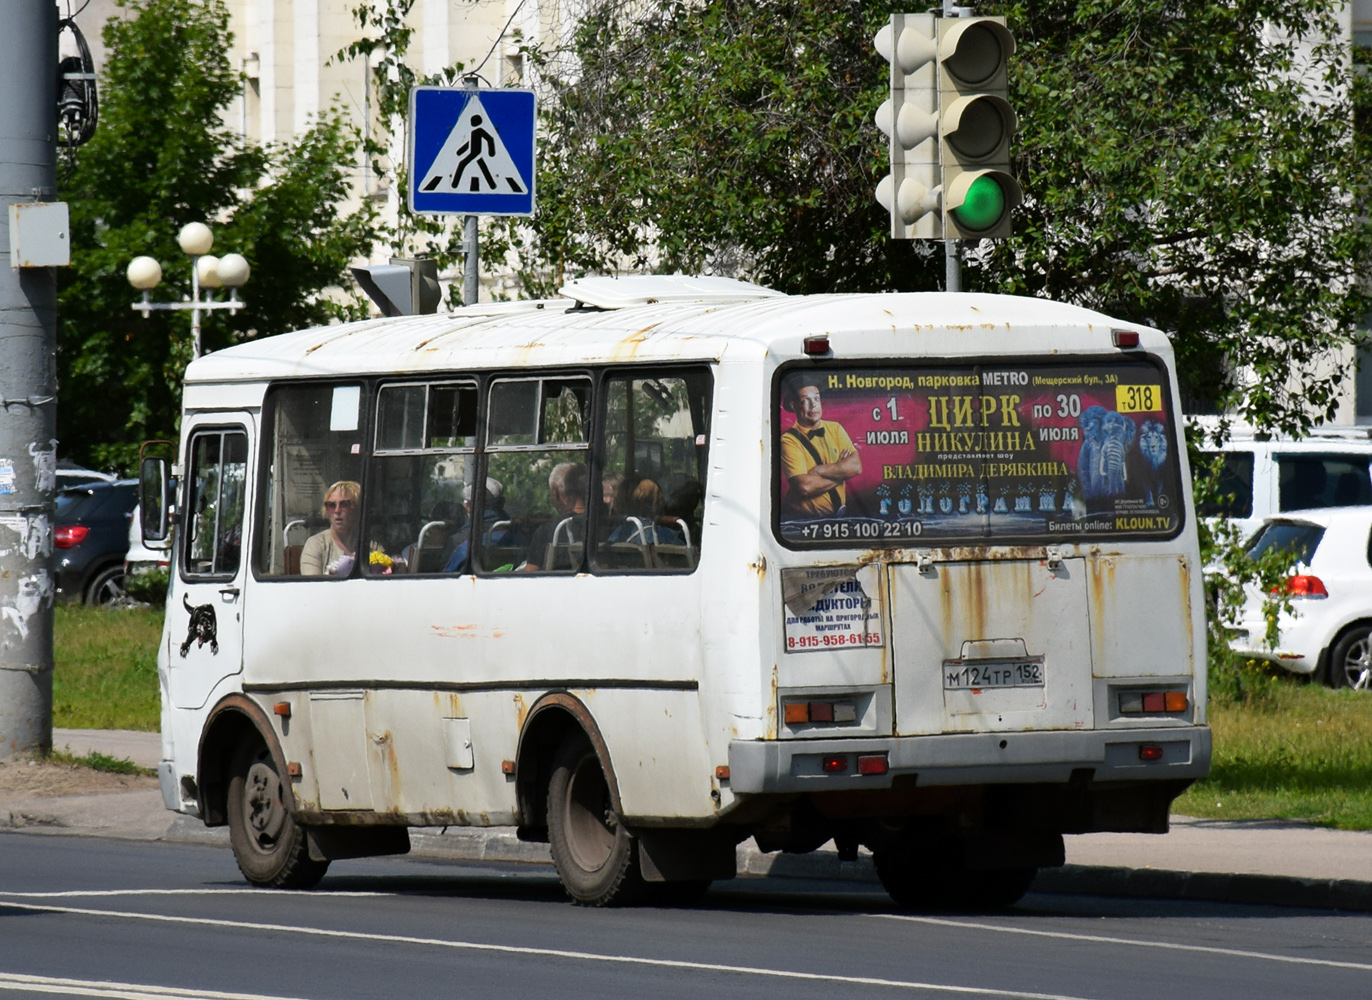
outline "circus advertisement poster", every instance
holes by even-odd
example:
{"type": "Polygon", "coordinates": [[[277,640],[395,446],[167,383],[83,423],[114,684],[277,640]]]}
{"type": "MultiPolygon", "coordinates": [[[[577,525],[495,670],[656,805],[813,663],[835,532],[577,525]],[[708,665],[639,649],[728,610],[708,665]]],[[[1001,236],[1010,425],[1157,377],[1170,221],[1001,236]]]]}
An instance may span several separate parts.
{"type": "Polygon", "coordinates": [[[1175,431],[1165,371],[1147,360],[1110,360],[1049,365],[811,369],[783,376],[778,406],[779,523],[783,539],[798,543],[915,544],[953,539],[1112,536],[1168,537],[1180,529],[1183,501],[1175,431]]]}

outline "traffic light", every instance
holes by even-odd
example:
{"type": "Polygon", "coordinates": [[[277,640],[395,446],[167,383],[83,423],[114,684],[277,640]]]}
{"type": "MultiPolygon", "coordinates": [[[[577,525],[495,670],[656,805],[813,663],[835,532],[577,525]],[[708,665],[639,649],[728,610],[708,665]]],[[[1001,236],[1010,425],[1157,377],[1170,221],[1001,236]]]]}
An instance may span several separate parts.
{"type": "Polygon", "coordinates": [[[1011,213],[1022,201],[1021,188],[1010,172],[1009,143],[1018,122],[1007,100],[1007,65],[1016,45],[1002,17],[942,18],[938,24],[937,70],[944,237],[951,239],[1001,238],[1011,235],[1011,213]]]}
{"type": "Polygon", "coordinates": [[[377,305],[386,316],[435,313],[441,298],[436,261],[428,259],[409,259],[391,258],[389,265],[369,265],[350,269],[363,290],[377,305]]]}
{"type": "Polygon", "coordinates": [[[877,111],[876,124],[888,136],[891,172],[878,184],[876,198],[890,213],[892,239],[942,238],[943,228],[940,207],[941,182],[938,132],[939,92],[935,70],[937,57],[937,18],[931,14],[893,14],[874,39],[876,49],[889,63],[890,96],[877,111]]]}
{"type": "Polygon", "coordinates": [[[1022,201],[1022,191],[1009,170],[1009,144],[1017,119],[1006,98],[1008,61],[1016,46],[1001,17],[938,18],[932,14],[895,14],[875,37],[876,50],[889,62],[890,96],[877,112],[876,122],[889,139],[891,173],[878,184],[877,199],[891,214],[891,238],[972,239],[1005,237],[1011,234],[1011,213],[1022,201]]]}

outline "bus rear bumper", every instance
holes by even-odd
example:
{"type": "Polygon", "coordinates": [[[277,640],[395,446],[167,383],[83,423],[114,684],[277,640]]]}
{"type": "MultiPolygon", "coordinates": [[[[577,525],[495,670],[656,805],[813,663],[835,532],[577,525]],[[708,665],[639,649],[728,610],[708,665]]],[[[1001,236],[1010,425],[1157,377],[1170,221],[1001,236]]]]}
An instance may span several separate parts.
{"type": "Polygon", "coordinates": [[[732,741],[729,746],[729,784],[735,794],[798,793],[890,788],[897,777],[925,786],[1049,783],[1066,783],[1083,769],[1092,772],[1089,780],[1096,782],[1194,780],[1208,775],[1211,757],[1211,731],[1207,725],[1148,729],[990,733],[851,739],[762,741],[732,741]],[[859,773],[859,757],[886,756],[885,773],[859,773]]]}

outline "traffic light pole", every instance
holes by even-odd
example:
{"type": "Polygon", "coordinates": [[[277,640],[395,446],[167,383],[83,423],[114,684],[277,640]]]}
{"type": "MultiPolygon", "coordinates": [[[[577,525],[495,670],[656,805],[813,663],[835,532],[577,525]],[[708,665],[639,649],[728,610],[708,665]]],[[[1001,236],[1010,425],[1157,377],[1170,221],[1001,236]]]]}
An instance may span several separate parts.
{"type": "MultiPolygon", "coordinates": [[[[945,292],[961,292],[961,273],[959,251],[959,242],[955,239],[944,239],[945,257],[945,292]]],[[[971,8],[957,6],[953,0],[943,0],[943,17],[948,18],[971,16],[972,12],[971,8]]]]}
{"type": "Polygon", "coordinates": [[[56,194],[56,155],[58,36],[57,8],[50,0],[0,0],[0,146],[0,759],[27,749],[51,747],[52,641],[54,574],[52,518],[56,476],[55,357],[57,307],[56,276],[53,267],[11,267],[11,205],[53,200],[56,194]]]}

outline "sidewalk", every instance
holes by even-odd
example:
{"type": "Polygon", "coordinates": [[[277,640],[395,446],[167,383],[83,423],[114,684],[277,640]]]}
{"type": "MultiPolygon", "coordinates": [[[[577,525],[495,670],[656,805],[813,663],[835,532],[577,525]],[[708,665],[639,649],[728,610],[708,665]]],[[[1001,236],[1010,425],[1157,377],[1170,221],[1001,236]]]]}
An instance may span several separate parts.
{"type": "MultiPolygon", "coordinates": [[[[1203,900],[1372,911],[1372,833],[1330,830],[1287,821],[1220,821],[1173,817],[1171,833],[1163,836],[1107,833],[1067,836],[1065,867],[1041,871],[1035,891],[1203,900]]],[[[0,829],[187,842],[227,844],[227,829],[207,829],[197,820],[165,811],[157,789],[100,795],[0,800],[0,829]]],[[[456,859],[549,862],[546,845],[519,843],[512,829],[453,827],[443,830],[412,830],[413,854],[456,859]]],[[[877,879],[869,857],[843,863],[832,850],[797,856],[758,853],[750,840],[738,848],[739,873],[757,876],[832,879],[875,883],[877,879]]],[[[93,750],[154,768],[161,753],[158,734],[105,731],[55,730],[54,745],[80,756],[93,750]]]]}

